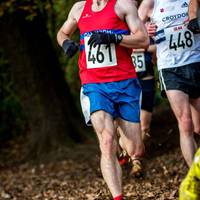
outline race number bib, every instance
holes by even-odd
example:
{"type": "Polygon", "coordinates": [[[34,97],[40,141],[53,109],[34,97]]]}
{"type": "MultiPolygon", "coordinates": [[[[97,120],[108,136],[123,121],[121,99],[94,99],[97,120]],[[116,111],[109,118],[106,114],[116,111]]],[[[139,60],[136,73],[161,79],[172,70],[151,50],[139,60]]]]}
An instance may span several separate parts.
{"type": "Polygon", "coordinates": [[[168,46],[169,51],[174,54],[179,54],[184,51],[192,48],[194,44],[194,37],[193,33],[186,28],[185,25],[182,25],[178,26],[172,27],[165,29],[165,35],[168,46]]]}
{"type": "Polygon", "coordinates": [[[106,45],[102,44],[98,45],[94,48],[94,46],[88,45],[88,42],[90,37],[86,36],[84,39],[85,48],[86,56],[87,67],[88,69],[93,68],[101,68],[110,66],[114,66],[117,65],[116,52],[115,46],[114,44],[106,45]]]}
{"type": "Polygon", "coordinates": [[[137,73],[138,72],[142,72],[146,71],[145,58],[144,53],[132,53],[131,58],[132,56],[132,61],[135,67],[137,73]]]}

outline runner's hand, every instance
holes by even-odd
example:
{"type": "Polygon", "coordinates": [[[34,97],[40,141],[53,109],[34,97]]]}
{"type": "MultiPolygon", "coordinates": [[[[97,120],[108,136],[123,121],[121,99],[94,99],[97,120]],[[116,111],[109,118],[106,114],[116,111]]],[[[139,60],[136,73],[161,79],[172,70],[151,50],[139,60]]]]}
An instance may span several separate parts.
{"type": "Polygon", "coordinates": [[[68,39],[64,40],[64,41],[62,45],[62,47],[66,55],[70,58],[74,56],[78,50],[79,49],[79,45],[73,41],[68,39]]]}
{"type": "Polygon", "coordinates": [[[150,22],[145,24],[146,26],[146,27],[149,37],[152,37],[156,35],[156,33],[157,27],[155,23],[150,22]]]}
{"type": "Polygon", "coordinates": [[[187,28],[194,33],[200,33],[200,28],[198,22],[198,18],[193,18],[195,19],[190,20],[188,24],[187,28]]]}
{"type": "Polygon", "coordinates": [[[106,44],[108,45],[112,43],[117,44],[119,44],[120,43],[122,39],[122,35],[120,34],[112,34],[104,33],[98,32],[100,33],[93,32],[88,42],[88,45],[91,45],[95,47],[99,44],[106,44]]]}

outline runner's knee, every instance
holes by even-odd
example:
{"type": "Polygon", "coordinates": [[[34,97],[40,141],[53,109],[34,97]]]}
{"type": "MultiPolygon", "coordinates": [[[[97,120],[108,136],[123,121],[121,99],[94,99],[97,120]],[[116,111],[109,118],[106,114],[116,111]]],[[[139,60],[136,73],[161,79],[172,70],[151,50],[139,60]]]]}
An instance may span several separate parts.
{"type": "Polygon", "coordinates": [[[191,118],[187,116],[184,116],[178,119],[179,124],[179,128],[181,128],[181,130],[185,131],[183,132],[193,133],[193,127],[192,118],[191,118]]]}
{"type": "Polygon", "coordinates": [[[102,133],[102,140],[100,142],[101,152],[104,156],[108,156],[109,157],[113,155],[113,153],[117,152],[116,151],[116,147],[117,145],[115,139],[114,134],[111,133],[111,131],[105,130],[102,133]]]}
{"type": "Polygon", "coordinates": [[[129,152],[127,152],[131,158],[136,158],[143,157],[143,156],[145,152],[145,148],[143,143],[139,144],[137,144],[136,143],[135,148],[128,148],[127,151],[129,152]]]}
{"type": "Polygon", "coordinates": [[[139,145],[138,146],[136,150],[135,155],[136,159],[138,157],[143,157],[145,152],[145,147],[143,143],[142,143],[139,145]]]}

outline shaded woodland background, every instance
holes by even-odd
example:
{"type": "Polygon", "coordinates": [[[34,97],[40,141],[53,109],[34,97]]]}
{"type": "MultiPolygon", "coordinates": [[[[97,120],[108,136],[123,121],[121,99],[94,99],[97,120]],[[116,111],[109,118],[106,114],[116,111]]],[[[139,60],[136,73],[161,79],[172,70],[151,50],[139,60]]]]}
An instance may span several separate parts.
{"type": "MultiPolygon", "coordinates": [[[[0,139],[4,140],[23,133],[28,134],[28,146],[32,155],[36,157],[43,152],[47,151],[68,140],[73,140],[77,142],[82,142],[85,138],[83,131],[83,120],[81,120],[80,109],[78,100],[80,85],[78,77],[77,56],[69,62],[66,58],[58,46],[56,40],[56,34],[59,28],[67,17],[68,12],[74,1],[66,1],[62,0],[58,1],[47,0],[43,1],[35,1],[27,0],[19,1],[11,0],[9,1],[4,1],[0,3],[0,62],[1,66],[0,85],[1,89],[0,93],[1,97],[0,104],[1,120],[0,131],[0,139]]],[[[77,33],[75,39],[79,39],[77,33]]]]}

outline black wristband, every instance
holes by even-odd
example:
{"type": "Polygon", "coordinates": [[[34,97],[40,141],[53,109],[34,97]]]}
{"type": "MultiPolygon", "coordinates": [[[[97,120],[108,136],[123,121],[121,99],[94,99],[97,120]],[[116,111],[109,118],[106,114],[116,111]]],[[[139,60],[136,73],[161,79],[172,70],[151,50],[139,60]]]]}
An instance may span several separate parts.
{"type": "Polygon", "coordinates": [[[68,44],[72,42],[71,40],[67,39],[65,39],[62,44],[62,47],[65,53],[66,53],[68,46],[68,44]]]}
{"type": "Polygon", "coordinates": [[[73,41],[68,39],[67,39],[63,41],[62,46],[63,49],[66,55],[71,58],[72,57],[75,55],[78,50],[79,45],[73,41]]]}
{"type": "Polygon", "coordinates": [[[123,37],[121,34],[115,34],[116,42],[116,44],[118,44],[122,41],[123,37]]]}
{"type": "Polygon", "coordinates": [[[194,33],[200,33],[200,27],[198,22],[198,18],[193,18],[195,19],[190,20],[188,25],[187,28],[194,33]]]}

